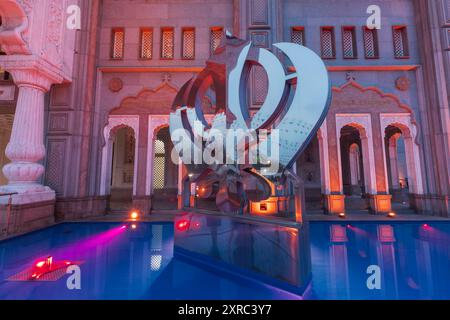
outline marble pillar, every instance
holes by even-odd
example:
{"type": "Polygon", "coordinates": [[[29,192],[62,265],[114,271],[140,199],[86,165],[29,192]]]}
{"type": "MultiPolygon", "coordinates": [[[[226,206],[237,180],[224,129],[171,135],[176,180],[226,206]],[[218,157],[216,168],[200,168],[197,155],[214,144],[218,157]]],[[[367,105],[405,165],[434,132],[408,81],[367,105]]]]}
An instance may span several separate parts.
{"type": "Polygon", "coordinates": [[[55,192],[46,186],[42,185],[41,178],[44,173],[44,166],[40,163],[46,154],[44,143],[44,101],[46,92],[48,92],[52,84],[63,80],[55,77],[51,70],[47,70],[38,65],[37,61],[31,62],[22,62],[20,66],[8,68],[8,70],[13,76],[14,82],[19,87],[19,92],[15,115],[10,140],[6,148],[6,156],[12,161],[3,167],[3,174],[8,179],[8,184],[0,187],[0,193],[17,193],[13,198],[13,204],[22,204],[53,200],[55,199],[55,192]]]}

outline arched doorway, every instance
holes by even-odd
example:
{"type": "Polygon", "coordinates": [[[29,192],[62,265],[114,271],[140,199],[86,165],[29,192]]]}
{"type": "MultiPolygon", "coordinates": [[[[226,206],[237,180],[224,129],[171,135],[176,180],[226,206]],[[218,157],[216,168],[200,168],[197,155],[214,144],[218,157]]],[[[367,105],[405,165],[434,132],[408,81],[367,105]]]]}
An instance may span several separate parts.
{"type": "Polygon", "coordinates": [[[137,154],[139,142],[139,137],[137,134],[139,131],[139,117],[128,115],[110,115],[108,118],[108,123],[103,131],[103,135],[105,143],[102,148],[100,190],[100,195],[110,196],[109,209],[118,211],[129,210],[131,207],[131,202],[137,191],[137,154]]]}
{"type": "Polygon", "coordinates": [[[320,210],[323,206],[322,200],[321,175],[320,158],[319,141],[318,137],[314,137],[301,155],[297,162],[297,173],[302,179],[304,183],[305,195],[305,200],[306,210],[320,210]]]}
{"type": "Polygon", "coordinates": [[[129,210],[132,206],[135,158],[136,148],[136,140],[133,129],[127,126],[123,126],[113,130],[112,139],[112,159],[111,174],[110,197],[110,210],[129,210]]]}
{"type": "Polygon", "coordinates": [[[392,194],[392,203],[400,203],[404,205],[409,205],[408,192],[409,194],[409,181],[407,169],[405,150],[405,141],[401,130],[395,126],[389,125],[385,130],[385,149],[387,170],[389,187],[389,193],[392,194]]]}
{"type": "Polygon", "coordinates": [[[153,188],[152,199],[152,210],[170,210],[178,208],[178,163],[173,163],[171,156],[173,146],[170,136],[169,126],[164,126],[156,130],[154,137],[153,152],[154,157],[153,162],[153,170],[152,184],[153,188]]]}
{"type": "Polygon", "coordinates": [[[366,180],[369,170],[367,163],[364,163],[364,156],[365,148],[368,148],[366,133],[364,128],[356,125],[344,125],[340,131],[340,146],[341,162],[342,182],[343,192],[346,196],[345,201],[345,207],[348,209],[368,209],[368,202],[366,196],[367,191],[366,186],[366,180]]]}
{"type": "Polygon", "coordinates": [[[384,125],[385,145],[385,157],[388,177],[389,191],[392,195],[393,203],[398,207],[408,207],[410,206],[414,208],[414,204],[410,202],[411,195],[420,194],[423,192],[418,148],[415,139],[416,133],[408,117],[404,116],[405,121],[393,123],[387,123],[384,125]]]}

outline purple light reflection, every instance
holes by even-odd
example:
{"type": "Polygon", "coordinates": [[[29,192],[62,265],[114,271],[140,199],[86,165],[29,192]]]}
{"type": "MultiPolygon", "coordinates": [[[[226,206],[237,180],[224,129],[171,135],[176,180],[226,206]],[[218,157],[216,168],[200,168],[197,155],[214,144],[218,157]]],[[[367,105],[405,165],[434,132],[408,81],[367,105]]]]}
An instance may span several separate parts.
{"type": "MultiPolygon", "coordinates": [[[[85,253],[90,251],[100,246],[104,246],[114,240],[119,235],[124,233],[127,229],[127,225],[122,225],[112,229],[90,236],[85,239],[79,240],[71,244],[64,245],[64,246],[53,250],[45,254],[45,256],[53,256],[57,260],[69,260],[80,259],[85,253]]],[[[42,257],[42,255],[34,259],[30,259],[30,264],[42,257]]]]}

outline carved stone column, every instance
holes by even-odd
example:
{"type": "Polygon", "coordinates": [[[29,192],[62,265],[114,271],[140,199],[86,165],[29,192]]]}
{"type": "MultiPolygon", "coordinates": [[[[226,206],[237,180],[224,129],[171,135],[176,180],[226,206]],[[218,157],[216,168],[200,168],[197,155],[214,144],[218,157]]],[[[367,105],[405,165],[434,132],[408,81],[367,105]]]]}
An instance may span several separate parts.
{"type": "Polygon", "coordinates": [[[54,191],[39,182],[44,172],[44,166],[39,162],[44,158],[46,153],[44,143],[44,105],[45,93],[49,91],[52,84],[61,82],[62,78],[48,65],[41,60],[25,56],[25,58],[19,58],[15,61],[11,59],[4,64],[6,68],[13,76],[14,82],[19,88],[19,93],[11,136],[5,154],[12,161],[3,167],[3,172],[8,181],[8,185],[0,187],[0,192],[16,192],[20,195],[14,197],[16,203],[27,203],[55,199],[54,191]]]}
{"type": "Polygon", "coordinates": [[[398,168],[397,147],[397,141],[398,135],[395,135],[389,139],[388,149],[389,161],[390,164],[392,189],[396,190],[399,189],[399,179],[398,168]]]}

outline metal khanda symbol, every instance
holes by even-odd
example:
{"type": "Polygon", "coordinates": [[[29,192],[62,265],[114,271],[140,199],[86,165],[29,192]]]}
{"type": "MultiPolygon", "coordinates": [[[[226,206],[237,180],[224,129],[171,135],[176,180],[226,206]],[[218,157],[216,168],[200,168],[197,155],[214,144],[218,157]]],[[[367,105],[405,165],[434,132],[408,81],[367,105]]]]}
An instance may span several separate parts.
{"type": "Polygon", "coordinates": [[[284,63],[283,65],[277,56],[269,50],[253,46],[251,42],[233,37],[227,34],[220,45],[206,63],[206,67],[196,76],[183,85],[174,100],[170,117],[170,130],[174,148],[183,161],[197,186],[199,197],[215,197],[217,205],[222,212],[234,212],[244,207],[249,201],[260,201],[268,198],[271,194],[273,184],[268,180],[269,175],[283,176],[292,166],[311,140],[326,116],[330,102],[331,92],[327,70],[322,60],[311,49],[292,43],[278,43],[272,44],[284,63]],[[248,83],[253,65],[265,68],[268,80],[268,91],[264,102],[257,112],[253,114],[249,111],[248,94],[248,83]],[[203,105],[205,95],[211,98],[215,113],[210,124],[206,121],[203,105]],[[208,150],[213,155],[214,161],[201,161],[202,154],[208,150]],[[267,165],[278,170],[267,173],[267,165]],[[239,150],[244,151],[244,156],[239,155],[239,150]],[[238,131],[245,134],[234,134],[238,131]]]}

